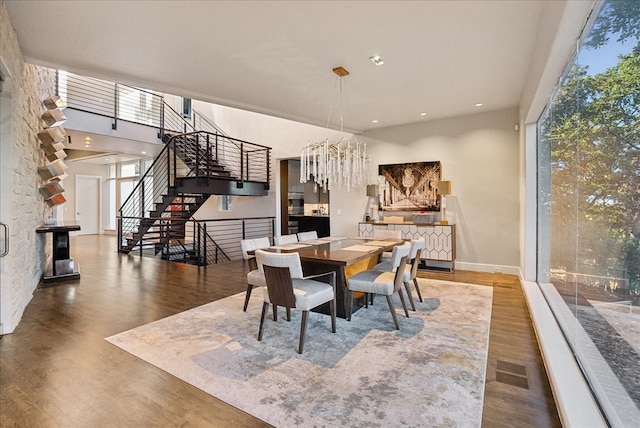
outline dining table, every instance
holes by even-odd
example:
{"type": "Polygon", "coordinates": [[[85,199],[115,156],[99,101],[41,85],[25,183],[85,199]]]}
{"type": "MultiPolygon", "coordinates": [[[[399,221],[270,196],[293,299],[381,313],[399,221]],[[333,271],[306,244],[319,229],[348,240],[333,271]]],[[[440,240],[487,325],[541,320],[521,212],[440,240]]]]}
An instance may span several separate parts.
{"type": "MultiPolygon", "coordinates": [[[[383,252],[392,250],[394,246],[403,244],[404,240],[392,238],[364,238],[334,237],[330,236],[313,240],[268,247],[267,251],[288,253],[297,252],[300,257],[304,276],[336,271],[336,316],[347,319],[348,303],[349,294],[347,290],[348,278],[362,271],[373,268],[379,261],[383,252]]],[[[364,293],[354,293],[353,311],[364,305],[364,293]]],[[[318,307],[317,312],[329,313],[329,304],[318,307]]]]}

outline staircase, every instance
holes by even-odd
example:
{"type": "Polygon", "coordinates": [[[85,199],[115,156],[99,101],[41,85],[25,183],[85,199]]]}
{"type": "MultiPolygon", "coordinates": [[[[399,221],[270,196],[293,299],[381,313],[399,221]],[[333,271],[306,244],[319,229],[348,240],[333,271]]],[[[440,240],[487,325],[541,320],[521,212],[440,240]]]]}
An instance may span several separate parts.
{"type": "Polygon", "coordinates": [[[205,131],[189,132],[179,134],[165,131],[160,134],[165,146],[120,209],[118,221],[118,251],[124,253],[137,251],[142,255],[159,256],[163,259],[203,265],[209,264],[207,253],[216,254],[216,261],[221,255],[221,250],[210,236],[195,222],[190,220],[211,194],[222,195],[265,196],[269,191],[269,174],[270,148],[239,140],[223,135],[205,131]]]}
{"type": "MultiPolygon", "coordinates": [[[[232,138],[201,114],[193,109],[191,122],[165,102],[164,95],[123,84],[57,70],[58,93],[68,93],[68,109],[85,114],[97,114],[102,119],[110,119],[112,130],[118,130],[122,123],[143,125],[157,131],[157,136],[165,145],[118,212],[118,252],[136,253],[202,265],[230,259],[222,247],[232,252],[234,247],[228,244],[231,234],[225,229],[209,228],[210,232],[217,235],[219,242],[225,242],[222,246],[207,232],[207,221],[199,222],[192,217],[211,195],[264,195],[268,193],[270,178],[270,148],[232,138]]],[[[146,128],[143,135],[153,136],[146,128]]],[[[244,228],[239,236],[245,237],[244,228]]],[[[273,234],[273,225],[269,233],[273,234]]]]}

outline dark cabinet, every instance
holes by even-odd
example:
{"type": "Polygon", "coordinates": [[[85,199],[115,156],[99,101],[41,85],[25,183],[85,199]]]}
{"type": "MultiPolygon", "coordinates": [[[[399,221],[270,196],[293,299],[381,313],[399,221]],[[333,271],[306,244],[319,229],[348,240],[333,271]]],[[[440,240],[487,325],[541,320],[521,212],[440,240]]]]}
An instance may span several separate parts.
{"type": "Polygon", "coordinates": [[[330,220],[329,216],[289,216],[289,219],[297,222],[298,228],[298,232],[315,231],[317,232],[319,238],[324,237],[330,236],[330,220]]]}

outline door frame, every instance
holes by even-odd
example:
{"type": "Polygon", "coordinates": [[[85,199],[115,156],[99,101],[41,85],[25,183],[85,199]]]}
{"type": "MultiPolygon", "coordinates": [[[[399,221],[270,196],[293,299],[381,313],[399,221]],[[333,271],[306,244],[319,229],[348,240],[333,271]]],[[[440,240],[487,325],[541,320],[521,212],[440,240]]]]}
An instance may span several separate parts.
{"type": "MultiPolygon", "coordinates": [[[[103,178],[102,176],[81,174],[75,174],[75,205],[74,216],[75,222],[79,224],[78,213],[78,204],[79,200],[78,183],[79,179],[87,178],[96,179],[98,180],[98,234],[102,234],[102,186],[103,178]]],[[[73,232],[71,233],[77,234],[77,232],[73,232]]]]}
{"type": "MultiPolygon", "coordinates": [[[[8,225],[7,236],[2,239],[3,245],[12,245],[3,239],[10,239],[12,230],[15,226],[13,219],[13,209],[11,197],[13,182],[12,174],[14,168],[12,164],[13,156],[13,144],[12,131],[13,127],[12,114],[13,76],[0,52],[0,73],[4,80],[0,94],[0,115],[4,120],[0,121],[0,137],[2,141],[0,148],[0,202],[0,220],[8,225]]],[[[13,276],[10,261],[14,256],[9,247],[9,254],[0,258],[0,335],[11,333],[15,328],[13,316],[14,308],[13,276]]]]}

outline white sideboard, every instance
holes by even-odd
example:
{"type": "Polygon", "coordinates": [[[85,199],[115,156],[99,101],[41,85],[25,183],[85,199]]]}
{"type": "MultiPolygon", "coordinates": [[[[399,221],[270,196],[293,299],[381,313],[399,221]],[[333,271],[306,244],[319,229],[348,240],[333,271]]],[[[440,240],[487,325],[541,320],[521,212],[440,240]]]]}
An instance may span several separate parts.
{"type": "Polygon", "coordinates": [[[417,224],[405,222],[396,224],[394,223],[379,223],[365,222],[359,223],[358,232],[359,237],[372,237],[375,229],[400,230],[403,239],[425,239],[425,249],[422,254],[422,258],[426,267],[442,268],[447,269],[451,272],[455,269],[456,248],[455,225],[424,224],[417,224]]]}

